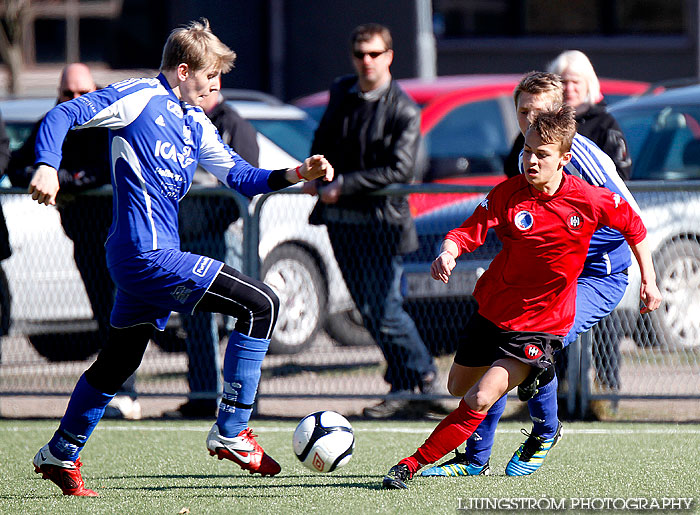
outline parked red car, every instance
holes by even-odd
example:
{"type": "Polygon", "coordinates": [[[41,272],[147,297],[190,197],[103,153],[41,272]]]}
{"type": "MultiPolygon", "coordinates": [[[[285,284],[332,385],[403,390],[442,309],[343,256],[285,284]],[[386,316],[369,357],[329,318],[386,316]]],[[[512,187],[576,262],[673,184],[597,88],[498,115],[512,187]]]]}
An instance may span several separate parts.
{"type": "MultiPolygon", "coordinates": [[[[477,175],[493,175],[501,178],[504,159],[507,155],[518,132],[512,93],[522,76],[518,74],[503,75],[462,75],[438,77],[434,80],[402,79],[398,81],[403,89],[422,107],[421,129],[424,136],[430,160],[430,166],[423,182],[432,182],[451,177],[466,178],[477,175]]],[[[642,94],[649,89],[649,83],[619,80],[601,79],[601,89],[608,105],[628,97],[642,94]]],[[[320,120],[328,100],[328,92],[324,91],[297,99],[293,103],[308,112],[313,119],[320,120]]]]}

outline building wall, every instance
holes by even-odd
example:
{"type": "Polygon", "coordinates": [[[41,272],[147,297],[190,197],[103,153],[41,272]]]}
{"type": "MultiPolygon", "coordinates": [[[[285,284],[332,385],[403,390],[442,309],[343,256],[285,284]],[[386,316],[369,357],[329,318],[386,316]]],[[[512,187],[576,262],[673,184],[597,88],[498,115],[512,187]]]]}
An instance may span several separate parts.
{"type": "Polygon", "coordinates": [[[349,38],[352,31],[359,24],[370,22],[380,23],[389,27],[392,32],[394,47],[393,75],[398,78],[411,77],[417,74],[416,10],[414,0],[378,1],[354,0],[350,8],[347,2],[336,2],[325,0],[293,1],[287,2],[286,22],[288,47],[285,63],[284,98],[292,98],[327,88],[335,77],[353,72],[350,56],[349,38]]]}
{"type": "Polygon", "coordinates": [[[696,44],[687,37],[672,37],[646,38],[580,38],[560,39],[530,38],[526,40],[500,39],[487,42],[479,41],[444,42],[438,44],[438,75],[467,73],[522,73],[543,68],[563,50],[579,49],[588,55],[598,75],[605,77],[655,82],[671,78],[697,76],[696,44]]]}
{"type": "MultiPolygon", "coordinates": [[[[179,0],[124,0],[122,16],[114,21],[112,30],[100,35],[100,44],[108,48],[104,60],[114,68],[135,67],[157,68],[163,44],[171,28],[203,16],[209,19],[216,34],[238,53],[236,68],[224,77],[224,86],[256,89],[273,93],[286,100],[327,88],[334,77],[352,72],[348,43],[349,34],[356,25],[371,21],[385,24],[393,30],[395,45],[394,76],[398,78],[417,76],[418,66],[416,0],[354,0],[350,2],[333,0],[179,0]]],[[[687,7],[685,21],[687,30],[684,35],[644,37],[596,36],[580,37],[541,37],[444,39],[437,42],[437,75],[479,73],[518,73],[541,68],[563,49],[577,48],[588,54],[599,74],[605,77],[657,81],[679,77],[698,76],[698,0],[685,0],[687,7]]],[[[81,33],[81,48],[91,43],[82,38],[96,37],[86,30],[81,33]]]]}

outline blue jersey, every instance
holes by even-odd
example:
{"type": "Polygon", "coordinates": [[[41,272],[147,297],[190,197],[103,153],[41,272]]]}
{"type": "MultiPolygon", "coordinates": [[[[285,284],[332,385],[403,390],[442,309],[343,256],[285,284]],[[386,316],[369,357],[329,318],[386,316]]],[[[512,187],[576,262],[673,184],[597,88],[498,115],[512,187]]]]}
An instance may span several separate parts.
{"type": "MultiPolygon", "coordinates": [[[[619,175],[612,159],[600,149],[597,145],[587,138],[577,133],[574,138],[571,150],[572,158],[565,168],[565,172],[579,177],[594,186],[604,187],[619,194],[639,213],[639,207],[624,182],[619,175]]],[[[628,246],[620,231],[606,227],[602,227],[593,234],[591,239],[588,253],[581,276],[603,276],[623,271],[631,265],[631,254],[628,246]]],[[[520,172],[523,173],[522,150],[519,163],[520,172]]]]}
{"type": "Polygon", "coordinates": [[[272,171],[255,168],[243,160],[219,138],[215,128],[201,108],[189,105],[179,100],[162,74],[155,78],[138,78],[125,80],[58,105],[47,114],[38,133],[35,150],[37,163],[44,163],[58,169],[61,158],[61,146],[68,131],[73,128],[105,127],[110,129],[111,178],[113,189],[113,221],[106,244],[108,267],[146,251],[160,249],[179,249],[178,218],[178,203],[189,190],[196,169],[199,164],[223,183],[247,196],[270,192],[267,178],[272,171]]]}

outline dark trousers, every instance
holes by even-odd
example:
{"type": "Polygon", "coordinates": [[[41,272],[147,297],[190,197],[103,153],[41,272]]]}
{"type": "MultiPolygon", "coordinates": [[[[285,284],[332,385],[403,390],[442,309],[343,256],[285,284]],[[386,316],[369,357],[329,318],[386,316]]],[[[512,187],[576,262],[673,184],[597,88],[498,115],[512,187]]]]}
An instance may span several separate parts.
{"type": "Polygon", "coordinates": [[[112,209],[111,198],[106,196],[83,196],[77,195],[75,199],[60,207],[61,223],[68,237],[73,241],[75,262],[84,284],[95,319],[98,323],[100,337],[105,342],[109,328],[110,315],[114,299],[114,285],[106,265],[106,254],[104,244],[107,237],[112,218],[112,209]]]}
{"type": "Polygon", "coordinates": [[[339,266],[351,295],[363,318],[364,324],[383,352],[387,365],[385,379],[391,386],[391,391],[411,390],[422,385],[422,379],[436,369],[432,358],[418,332],[414,322],[404,309],[401,287],[403,264],[402,257],[395,254],[395,250],[399,235],[399,229],[391,227],[345,224],[327,224],[329,236],[339,266]]]}
{"type": "MultiPolygon", "coordinates": [[[[74,247],[74,259],[84,285],[98,328],[99,348],[103,347],[108,340],[111,310],[113,305],[115,288],[106,264],[106,253],[104,244],[108,235],[112,219],[112,200],[110,196],[77,194],[74,199],[60,206],[61,223],[67,236],[72,240],[74,247]]],[[[135,376],[131,375],[122,386],[121,391],[135,397],[135,376]]]]}
{"type": "MultiPolygon", "coordinates": [[[[225,233],[231,223],[238,218],[238,209],[232,198],[201,195],[193,195],[184,198],[181,202],[179,219],[182,250],[211,257],[226,262],[227,248],[225,238],[225,233]]],[[[181,314],[182,325],[187,334],[186,347],[188,358],[188,371],[187,375],[191,399],[206,399],[215,401],[222,390],[221,365],[219,350],[218,328],[215,314],[198,311],[191,315],[181,314]]]]}

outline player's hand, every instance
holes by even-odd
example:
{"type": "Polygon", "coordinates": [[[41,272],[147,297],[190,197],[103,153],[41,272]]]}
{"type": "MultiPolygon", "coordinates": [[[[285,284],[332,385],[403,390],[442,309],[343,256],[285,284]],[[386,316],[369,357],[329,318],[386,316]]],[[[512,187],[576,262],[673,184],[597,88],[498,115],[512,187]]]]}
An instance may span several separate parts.
{"type": "Polygon", "coordinates": [[[33,200],[35,200],[41,204],[52,205],[56,205],[56,198],[59,188],[59,183],[57,170],[47,165],[43,164],[36,169],[29,186],[28,191],[31,195],[33,200]]]}
{"type": "Polygon", "coordinates": [[[319,178],[328,182],[332,181],[334,176],[334,169],[328,160],[323,155],[313,155],[313,156],[306,158],[299,169],[299,173],[304,179],[308,181],[319,178]]]}
{"type": "Polygon", "coordinates": [[[456,265],[455,257],[449,251],[444,251],[435,259],[431,265],[431,275],[434,279],[443,281],[446,285],[448,283],[451,272],[456,265]]]}
{"type": "Polygon", "coordinates": [[[661,305],[662,297],[659,289],[655,282],[653,282],[648,284],[642,283],[640,291],[640,298],[644,305],[640,311],[641,314],[645,314],[654,311],[661,305]]]}

